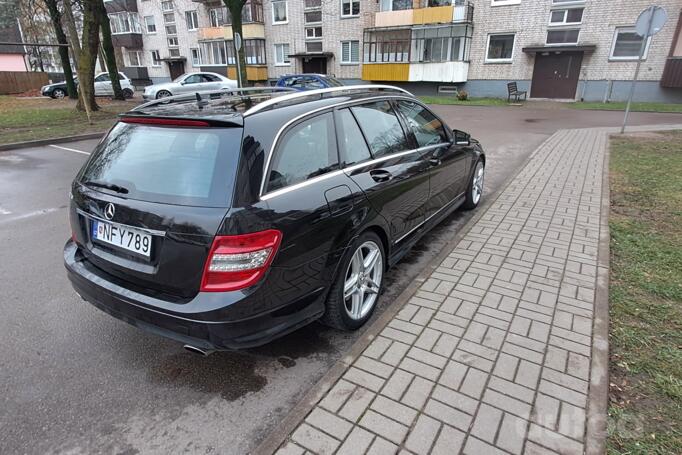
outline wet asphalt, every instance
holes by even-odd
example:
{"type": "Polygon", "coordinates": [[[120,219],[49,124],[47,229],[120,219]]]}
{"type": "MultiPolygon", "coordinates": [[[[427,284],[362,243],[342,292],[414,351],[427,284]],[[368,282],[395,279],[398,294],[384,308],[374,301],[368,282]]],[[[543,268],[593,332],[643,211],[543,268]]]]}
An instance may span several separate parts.
{"type": "MultiPolygon", "coordinates": [[[[99,311],[79,299],[71,289],[62,266],[62,247],[69,234],[66,209],[70,182],[97,141],[83,141],[0,153],[0,454],[86,453],[151,454],[184,453],[244,454],[257,445],[346,350],[361,333],[342,333],[315,323],[269,345],[248,351],[216,353],[205,359],[184,351],[178,343],[142,332],[99,311]]],[[[469,131],[482,142],[488,157],[485,193],[495,192],[519,170],[534,148],[559,128],[619,125],[621,112],[590,112],[545,106],[513,108],[434,106],[451,127],[469,131]]],[[[375,315],[381,313],[468,220],[471,213],[456,212],[423,238],[408,256],[385,276],[386,289],[375,315]]],[[[682,123],[682,115],[634,113],[631,117],[632,124],[682,123]]]]}

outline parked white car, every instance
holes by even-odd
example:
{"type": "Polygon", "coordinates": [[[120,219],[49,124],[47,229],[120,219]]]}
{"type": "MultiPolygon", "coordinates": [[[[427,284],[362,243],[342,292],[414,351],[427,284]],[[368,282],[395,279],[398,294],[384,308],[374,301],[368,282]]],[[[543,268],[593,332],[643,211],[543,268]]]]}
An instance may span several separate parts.
{"type": "Polygon", "coordinates": [[[214,90],[229,89],[237,88],[237,81],[230,79],[225,76],[211,72],[195,72],[183,74],[171,82],[155,84],[150,86],[146,86],[142,97],[146,100],[157,99],[180,94],[214,90]]]}
{"type": "MultiPolygon", "coordinates": [[[[94,79],[95,96],[113,96],[113,90],[109,74],[105,72],[96,75],[94,79]]],[[[46,85],[41,88],[41,94],[44,96],[48,96],[59,99],[64,98],[67,94],[66,82],[62,82],[46,85]]],[[[134,94],[134,87],[128,77],[120,71],[119,74],[119,79],[123,94],[126,99],[131,98],[134,94]]],[[[78,78],[74,76],[74,82],[78,85],[78,78]]]]}

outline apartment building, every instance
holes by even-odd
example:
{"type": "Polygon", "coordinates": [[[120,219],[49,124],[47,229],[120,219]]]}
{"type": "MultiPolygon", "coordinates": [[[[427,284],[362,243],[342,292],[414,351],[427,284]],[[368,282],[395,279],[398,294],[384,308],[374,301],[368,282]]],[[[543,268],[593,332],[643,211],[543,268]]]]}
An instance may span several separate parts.
{"type": "MultiPolygon", "coordinates": [[[[248,80],[258,83],[271,83],[283,74],[308,72],[330,74],[349,83],[386,82],[400,85],[418,94],[442,94],[465,90],[472,96],[506,96],[506,83],[513,81],[535,98],[602,100],[625,100],[642,41],[633,31],[638,14],[650,5],[650,0],[435,0],[249,0],[242,13],[243,35],[248,80]]],[[[221,0],[106,0],[115,42],[125,73],[139,85],[171,79],[186,71],[203,70],[217,72],[236,79],[236,62],[230,15],[221,0]]],[[[682,3],[678,0],[658,0],[670,16],[665,27],[647,43],[635,99],[645,101],[682,102],[682,3]]]]}
{"type": "MultiPolygon", "coordinates": [[[[492,0],[380,0],[380,9],[375,15],[374,26],[365,30],[363,79],[370,81],[388,81],[400,84],[416,93],[431,94],[467,90],[471,96],[506,96],[506,83],[513,81],[536,98],[603,100],[621,100],[627,97],[642,40],[633,30],[639,13],[651,4],[650,0],[492,0]]],[[[667,9],[669,20],[665,27],[646,43],[645,56],[635,98],[644,101],[682,102],[682,39],[680,35],[682,3],[678,0],[660,0],[657,4],[667,9]]]]}

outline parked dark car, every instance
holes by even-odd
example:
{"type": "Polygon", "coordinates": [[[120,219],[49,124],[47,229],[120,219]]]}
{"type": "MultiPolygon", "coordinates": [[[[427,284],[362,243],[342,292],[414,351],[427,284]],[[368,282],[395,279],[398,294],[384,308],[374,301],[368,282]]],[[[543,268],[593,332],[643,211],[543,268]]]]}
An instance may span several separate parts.
{"type": "Polygon", "coordinates": [[[276,84],[277,87],[283,87],[292,88],[299,91],[313,90],[327,88],[344,86],[341,82],[335,78],[331,76],[319,74],[297,74],[295,75],[286,75],[279,78],[276,84]]]}
{"type": "Polygon", "coordinates": [[[139,328],[180,341],[196,353],[261,345],[318,319],[344,331],[360,328],[371,316],[384,285],[384,272],[404,255],[422,235],[459,207],[476,208],[482,196],[485,160],[481,145],[464,132],[450,129],[437,115],[407,92],[388,86],[355,86],[300,93],[219,93],[173,97],[148,103],[125,114],[93,152],[72,183],[70,209],[71,239],[65,244],[64,257],[68,275],[77,293],[96,307],[139,328]]]}

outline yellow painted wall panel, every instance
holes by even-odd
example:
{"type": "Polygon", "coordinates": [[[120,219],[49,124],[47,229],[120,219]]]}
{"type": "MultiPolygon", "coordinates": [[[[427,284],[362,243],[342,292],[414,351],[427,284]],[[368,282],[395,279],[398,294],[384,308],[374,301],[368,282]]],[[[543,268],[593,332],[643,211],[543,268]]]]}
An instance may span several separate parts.
{"type": "Polygon", "coordinates": [[[408,81],[409,77],[409,63],[382,63],[380,64],[363,64],[362,71],[362,80],[379,81],[408,81]]]}
{"type": "Polygon", "coordinates": [[[419,24],[450,23],[453,19],[453,6],[442,6],[440,7],[431,7],[414,10],[413,19],[413,24],[419,24]]]}

